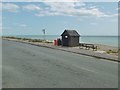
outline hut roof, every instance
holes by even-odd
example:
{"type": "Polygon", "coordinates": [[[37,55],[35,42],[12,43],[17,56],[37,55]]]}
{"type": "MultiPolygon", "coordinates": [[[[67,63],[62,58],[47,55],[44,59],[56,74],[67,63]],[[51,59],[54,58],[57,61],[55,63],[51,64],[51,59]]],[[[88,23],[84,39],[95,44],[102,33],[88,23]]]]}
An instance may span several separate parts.
{"type": "Polygon", "coordinates": [[[66,30],[60,35],[63,36],[64,34],[68,34],[70,36],[80,36],[76,30],[66,30]]]}

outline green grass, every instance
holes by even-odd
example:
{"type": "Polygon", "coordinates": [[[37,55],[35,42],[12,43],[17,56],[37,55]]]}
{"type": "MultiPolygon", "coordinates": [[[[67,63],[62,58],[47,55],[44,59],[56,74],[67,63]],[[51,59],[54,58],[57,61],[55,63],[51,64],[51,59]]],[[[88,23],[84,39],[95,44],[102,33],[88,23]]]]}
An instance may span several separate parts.
{"type": "Polygon", "coordinates": [[[2,38],[7,38],[20,40],[32,42],[39,42],[50,43],[54,43],[51,41],[47,41],[39,39],[34,39],[26,38],[14,37],[4,37],[2,38]]]}
{"type": "Polygon", "coordinates": [[[45,40],[35,39],[29,39],[29,42],[43,42],[45,40]]]}

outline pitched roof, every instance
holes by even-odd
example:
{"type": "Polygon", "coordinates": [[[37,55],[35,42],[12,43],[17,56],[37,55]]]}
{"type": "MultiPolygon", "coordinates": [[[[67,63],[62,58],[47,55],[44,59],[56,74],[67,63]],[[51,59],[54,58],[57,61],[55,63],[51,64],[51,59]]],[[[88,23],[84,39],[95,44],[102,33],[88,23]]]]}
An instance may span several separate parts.
{"type": "Polygon", "coordinates": [[[61,36],[66,33],[71,36],[80,36],[76,30],[65,30],[61,35],[61,36]]]}

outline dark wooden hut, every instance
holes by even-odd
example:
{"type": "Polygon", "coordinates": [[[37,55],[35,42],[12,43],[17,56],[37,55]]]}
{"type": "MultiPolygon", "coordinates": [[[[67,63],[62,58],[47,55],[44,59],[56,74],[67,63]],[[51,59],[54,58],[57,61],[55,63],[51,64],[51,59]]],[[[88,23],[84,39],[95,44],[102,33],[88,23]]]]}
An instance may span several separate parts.
{"type": "Polygon", "coordinates": [[[78,31],[72,30],[66,30],[61,34],[62,38],[62,46],[70,46],[71,47],[80,45],[79,44],[79,39],[80,35],[76,32],[78,31]]]}

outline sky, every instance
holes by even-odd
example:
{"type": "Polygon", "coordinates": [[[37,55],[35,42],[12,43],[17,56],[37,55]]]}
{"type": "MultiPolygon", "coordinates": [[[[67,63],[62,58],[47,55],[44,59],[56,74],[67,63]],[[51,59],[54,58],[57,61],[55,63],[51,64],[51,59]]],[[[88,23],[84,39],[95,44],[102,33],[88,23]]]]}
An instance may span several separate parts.
{"type": "Polygon", "coordinates": [[[3,2],[5,3],[0,3],[0,7],[2,4],[2,10],[0,10],[1,13],[2,11],[2,24],[0,24],[1,27],[2,25],[2,34],[5,35],[41,35],[43,34],[42,29],[45,29],[47,35],[59,35],[66,29],[71,30],[75,30],[81,35],[110,35],[114,36],[118,35],[118,10],[119,10],[117,2],[3,2]]]}

